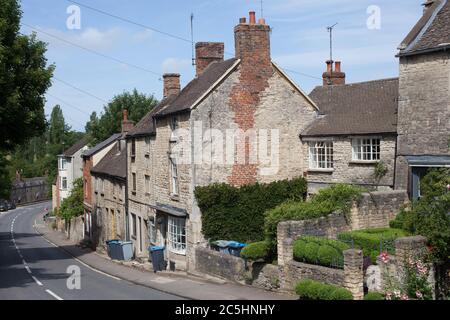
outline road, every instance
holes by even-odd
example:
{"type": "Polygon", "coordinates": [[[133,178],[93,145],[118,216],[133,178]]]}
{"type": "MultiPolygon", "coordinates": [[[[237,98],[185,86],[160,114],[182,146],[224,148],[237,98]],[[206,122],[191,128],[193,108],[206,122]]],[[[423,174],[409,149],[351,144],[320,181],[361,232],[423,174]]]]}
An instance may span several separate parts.
{"type": "Polygon", "coordinates": [[[50,204],[46,202],[25,207],[22,207],[0,214],[0,300],[91,300],[95,299],[108,300],[165,300],[180,299],[179,297],[161,292],[150,288],[138,285],[95,271],[80,263],[60,248],[54,246],[36,232],[33,227],[35,220],[50,204]],[[76,271],[80,269],[80,277],[76,277],[72,273],[68,273],[68,268],[76,271]]]}

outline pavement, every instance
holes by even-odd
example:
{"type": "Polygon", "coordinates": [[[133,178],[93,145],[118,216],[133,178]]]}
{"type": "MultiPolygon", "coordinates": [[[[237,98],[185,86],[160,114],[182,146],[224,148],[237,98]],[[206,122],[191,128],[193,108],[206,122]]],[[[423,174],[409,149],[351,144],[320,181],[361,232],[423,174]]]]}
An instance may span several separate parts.
{"type": "Polygon", "coordinates": [[[295,299],[294,296],[278,294],[249,286],[241,285],[210,277],[206,279],[183,273],[163,272],[154,273],[148,264],[140,264],[132,262],[120,263],[87,248],[83,248],[71,242],[63,233],[49,229],[43,220],[44,208],[50,206],[49,202],[32,206],[19,208],[0,215],[0,299],[89,299],[163,299],[167,300],[180,299],[211,300],[266,300],[295,299]],[[81,269],[81,289],[68,289],[68,282],[74,283],[68,272],[67,268],[74,265],[81,269]]]}

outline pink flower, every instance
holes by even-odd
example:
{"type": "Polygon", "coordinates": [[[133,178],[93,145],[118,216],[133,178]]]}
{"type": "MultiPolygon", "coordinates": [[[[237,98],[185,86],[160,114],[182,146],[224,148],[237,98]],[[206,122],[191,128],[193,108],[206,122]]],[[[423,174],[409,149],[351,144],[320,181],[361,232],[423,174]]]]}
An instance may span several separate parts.
{"type": "Polygon", "coordinates": [[[416,297],[419,299],[423,299],[423,295],[418,289],[416,292],[416,297]]]}
{"type": "Polygon", "coordinates": [[[405,294],[404,293],[401,297],[401,300],[409,300],[408,296],[405,294]]]}
{"type": "Polygon", "coordinates": [[[384,263],[390,262],[389,261],[389,254],[386,252],[382,252],[379,257],[380,257],[381,261],[384,263]]]}
{"type": "Polygon", "coordinates": [[[449,184],[446,186],[448,191],[449,189],[450,191],[450,184],[449,184]]]}

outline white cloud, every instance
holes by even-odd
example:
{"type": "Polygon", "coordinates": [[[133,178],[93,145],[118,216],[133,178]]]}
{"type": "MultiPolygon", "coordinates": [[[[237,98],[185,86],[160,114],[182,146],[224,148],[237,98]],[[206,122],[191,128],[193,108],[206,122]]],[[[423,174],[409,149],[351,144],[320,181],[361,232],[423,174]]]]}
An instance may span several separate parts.
{"type": "Polygon", "coordinates": [[[188,59],[183,59],[170,57],[165,59],[162,64],[163,73],[183,73],[182,71],[186,70],[187,69],[191,66],[191,61],[188,59]]]}
{"type": "Polygon", "coordinates": [[[136,43],[140,43],[145,42],[149,40],[153,37],[154,32],[152,30],[146,29],[142,31],[134,34],[133,33],[132,40],[136,43]]]}

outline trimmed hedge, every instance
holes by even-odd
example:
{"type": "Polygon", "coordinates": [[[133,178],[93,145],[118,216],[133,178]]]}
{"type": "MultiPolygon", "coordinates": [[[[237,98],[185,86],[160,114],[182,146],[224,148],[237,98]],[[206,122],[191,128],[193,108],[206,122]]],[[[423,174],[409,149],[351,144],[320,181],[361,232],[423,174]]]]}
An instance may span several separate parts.
{"type": "Polygon", "coordinates": [[[337,184],[330,187],[320,190],[318,194],[314,195],[310,201],[304,202],[289,201],[284,203],[273,209],[266,212],[265,217],[265,233],[268,240],[275,246],[276,242],[277,227],[279,222],[291,220],[303,220],[317,218],[328,215],[334,212],[341,212],[348,215],[353,202],[359,200],[363,191],[363,188],[345,184],[337,184]]]}
{"type": "Polygon", "coordinates": [[[385,298],[383,294],[376,292],[369,292],[364,296],[364,300],[385,300],[385,298]]]}
{"type": "Polygon", "coordinates": [[[297,283],[295,290],[301,300],[353,300],[353,297],[350,291],[344,288],[337,286],[323,283],[309,279],[305,279],[297,283]]]}
{"type": "Polygon", "coordinates": [[[304,236],[294,242],[293,252],[294,256],[294,260],[301,262],[317,264],[328,267],[333,266],[340,267],[343,262],[343,251],[351,248],[346,244],[339,241],[321,238],[320,237],[304,236]]]}
{"type": "Polygon", "coordinates": [[[306,196],[307,187],[305,179],[301,177],[296,179],[279,181],[268,184],[257,184],[245,186],[239,188],[226,184],[217,184],[201,187],[196,187],[194,192],[197,202],[202,214],[202,232],[207,239],[214,240],[224,239],[237,241],[246,243],[264,240],[264,213],[273,208],[288,200],[303,201],[306,196]]]}
{"type": "Polygon", "coordinates": [[[381,228],[377,229],[370,229],[354,231],[343,232],[338,235],[338,239],[349,244],[353,243],[355,247],[358,247],[362,249],[364,255],[371,258],[372,263],[376,263],[376,259],[379,254],[381,249],[390,253],[393,254],[395,249],[394,246],[394,240],[397,238],[407,236],[407,232],[399,229],[387,228],[381,228]]]}
{"type": "Polygon", "coordinates": [[[258,242],[252,243],[248,245],[241,250],[240,255],[242,258],[254,261],[259,260],[269,261],[273,254],[270,245],[267,241],[262,241],[258,242]]]}

